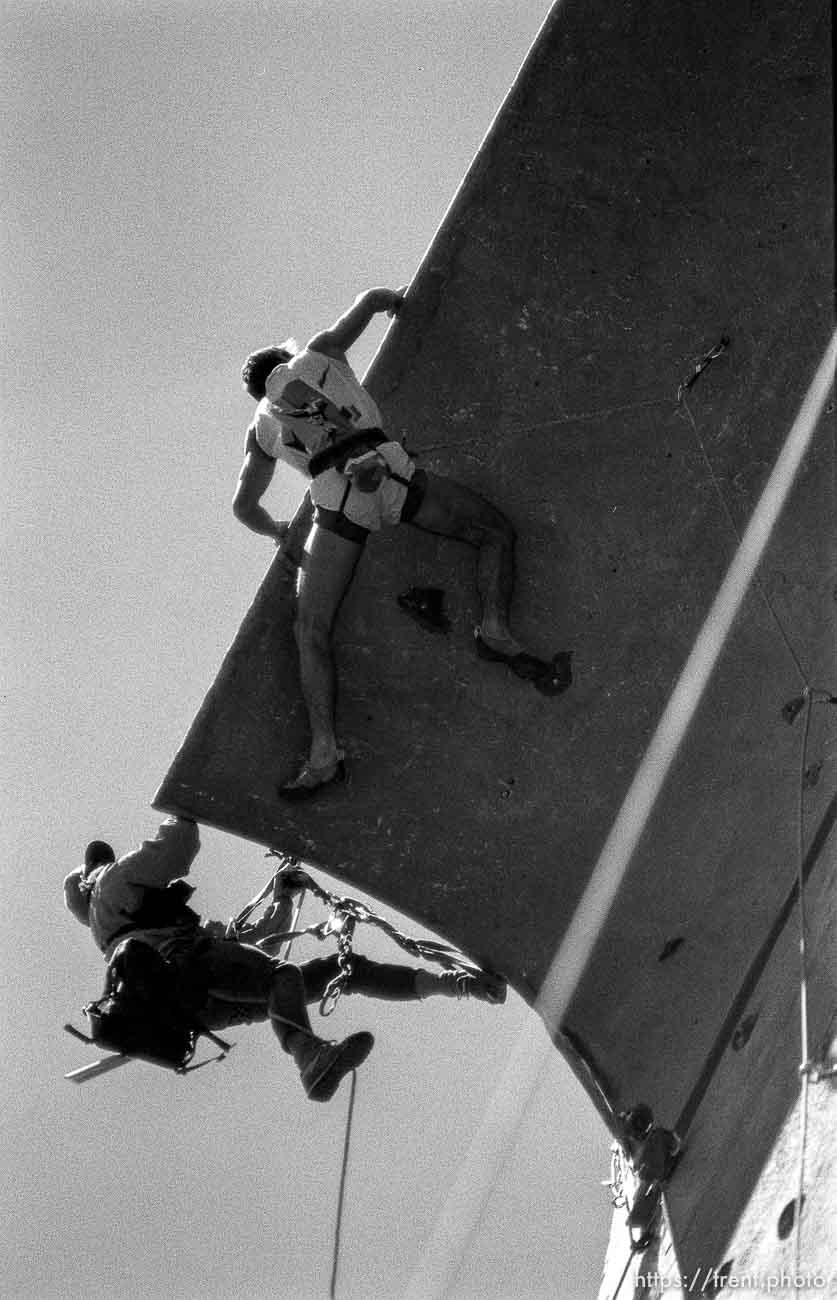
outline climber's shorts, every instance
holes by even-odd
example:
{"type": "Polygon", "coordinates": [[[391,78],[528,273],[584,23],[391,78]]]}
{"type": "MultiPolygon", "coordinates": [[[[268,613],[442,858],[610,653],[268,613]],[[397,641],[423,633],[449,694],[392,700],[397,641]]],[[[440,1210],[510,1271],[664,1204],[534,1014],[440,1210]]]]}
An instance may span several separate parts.
{"type": "Polygon", "coordinates": [[[335,468],[326,469],[311,482],[310,494],[315,510],[314,521],[319,527],[362,545],[370,533],[412,519],[421,505],[426,485],[426,477],[399,443],[386,440],[375,447],[376,452],[385,460],[391,472],[373,492],[363,492],[344,474],[335,468]]]}

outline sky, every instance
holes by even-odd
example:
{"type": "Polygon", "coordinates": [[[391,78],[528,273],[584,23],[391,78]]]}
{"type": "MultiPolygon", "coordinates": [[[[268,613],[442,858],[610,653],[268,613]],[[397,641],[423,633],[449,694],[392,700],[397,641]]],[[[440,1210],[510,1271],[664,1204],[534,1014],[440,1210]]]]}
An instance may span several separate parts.
{"type": "MultiPolygon", "coordinates": [[[[289,0],[30,0],[2,4],[1,381],[2,578],[1,931],[3,1049],[0,1277],[15,1300],[270,1297],[310,1300],[327,1295],[349,1085],[327,1106],[312,1106],[264,1025],[238,1030],[229,1060],[182,1079],[139,1062],[78,1088],[62,1077],[94,1056],[61,1029],[100,989],[104,968],[89,936],[63,909],[60,883],[95,836],[126,852],[157,828],[151,801],[272,558],[271,546],[237,524],[229,508],[252,404],[239,386],[240,364],[249,349],[293,334],[302,340],[333,321],[363,287],[406,284],[414,273],[547,12],[547,0],[346,0],[340,5],[289,0]]],[[[337,1289],[345,1300],[403,1295],[417,1270],[507,1059],[540,1028],[515,994],[503,1009],[440,999],[414,1007],[344,999],[325,1031],[329,1037],[371,1027],[377,1048],[359,1073],[337,1289]]],[[[566,1064],[550,1049],[450,1296],[455,1300],[572,1300],[597,1292],[610,1217],[607,1134],[566,1064]]],[[[193,877],[202,914],[225,919],[239,910],[272,872],[260,847],[207,828],[193,877]]],[[[277,475],[268,504],[277,518],[291,515],[302,493],[300,479],[277,475]]],[[[362,374],[383,335],[375,325],[351,355],[362,374]]],[[[382,960],[398,959],[385,939],[363,936],[363,950],[382,960]]],[[[312,940],[295,957],[324,955],[312,940]]]]}

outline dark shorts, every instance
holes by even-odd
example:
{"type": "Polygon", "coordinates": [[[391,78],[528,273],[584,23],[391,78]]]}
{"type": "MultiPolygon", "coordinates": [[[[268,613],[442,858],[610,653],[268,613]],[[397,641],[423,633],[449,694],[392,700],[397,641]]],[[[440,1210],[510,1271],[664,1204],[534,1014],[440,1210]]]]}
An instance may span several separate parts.
{"type": "MultiPolygon", "coordinates": [[[[363,527],[351,519],[340,509],[330,509],[317,505],[314,512],[314,522],[323,529],[360,545],[365,543],[372,530],[363,527]]],[[[425,495],[427,483],[426,473],[420,469],[416,469],[406,486],[406,491],[398,522],[406,523],[411,521],[419,510],[425,495]]]]}

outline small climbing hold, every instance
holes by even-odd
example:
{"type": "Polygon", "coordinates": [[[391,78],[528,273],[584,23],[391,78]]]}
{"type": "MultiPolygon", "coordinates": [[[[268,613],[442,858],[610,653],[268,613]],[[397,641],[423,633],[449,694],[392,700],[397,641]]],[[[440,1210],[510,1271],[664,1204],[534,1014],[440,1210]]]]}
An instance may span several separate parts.
{"type": "Polygon", "coordinates": [[[658,962],[662,962],[666,960],[671,956],[684,944],[685,940],[682,936],[677,936],[667,941],[664,945],[658,956],[658,962]]]}
{"type": "MultiPolygon", "coordinates": [[[[795,1223],[797,1212],[797,1200],[793,1197],[784,1207],[779,1217],[777,1225],[777,1234],[780,1240],[784,1240],[790,1235],[795,1223]]],[[[804,1209],[805,1199],[804,1193],[799,1202],[800,1206],[804,1209]]]]}
{"type": "Polygon", "coordinates": [[[788,724],[792,724],[804,706],[806,701],[806,695],[800,695],[787,702],[782,708],[781,713],[783,718],[788,724]]]}
{"type": "Polygon", "coordinates": [[[413,587],[396,598],[400,608],[426,630],[446,635],[450,627],[450,620],[443,612],[444,590],[433,587],[413,587]]]}
{"type": "Polygon", "coordinates": [[[733,1051],[740,1051],[747,1043],[752,1033],[758,1018],[758,1013],[753,1013],[743,1019],[737,1027],[733,1035],[731,1044],[733,1051]]]}

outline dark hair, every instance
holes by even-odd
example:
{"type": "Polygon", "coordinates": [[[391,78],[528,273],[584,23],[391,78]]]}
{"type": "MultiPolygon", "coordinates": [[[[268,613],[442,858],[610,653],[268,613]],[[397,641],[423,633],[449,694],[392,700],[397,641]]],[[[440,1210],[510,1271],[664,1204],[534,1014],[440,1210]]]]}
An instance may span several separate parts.
{"type": "Polygon", "coordinates": [[[265,396],[265,387],[268,376],[276,367],[290,360],[294,352],[283,346],[274,346],[257,350],[248,356],[242,368],[242,383],[247,392],[258,402],[265,396]]]}

